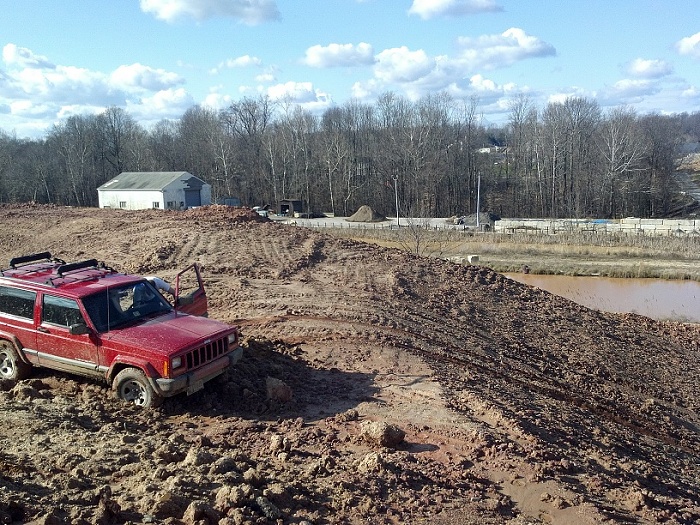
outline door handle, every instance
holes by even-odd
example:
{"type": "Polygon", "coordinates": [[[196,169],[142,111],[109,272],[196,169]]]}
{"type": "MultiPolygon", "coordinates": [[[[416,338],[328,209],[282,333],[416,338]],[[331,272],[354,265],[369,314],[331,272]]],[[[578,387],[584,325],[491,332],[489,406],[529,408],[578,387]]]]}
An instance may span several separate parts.
{"type": "Polygon", "coordinates": [[[46,328],[40,326],[40,327],[37,328],[38,333],[39,332],[46,333],[50,333],[50,331],[46,328]]]}

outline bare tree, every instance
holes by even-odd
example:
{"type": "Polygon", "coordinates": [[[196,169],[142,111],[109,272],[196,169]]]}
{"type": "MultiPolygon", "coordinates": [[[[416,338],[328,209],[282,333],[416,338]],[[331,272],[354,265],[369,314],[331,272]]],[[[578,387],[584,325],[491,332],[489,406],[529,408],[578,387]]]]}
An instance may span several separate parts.
{"type": "Polygon", "coordinates": [[[95,147],[99,142],[97,121],[94,117],[70,116],[62,123],[54,126],[49,134],[47,145],[57,156],[60,161],[59,165],[71,194],[67,203],[79,206],[87,206],[96,204],[97,197],[94,159],[95,147]]]}
{"type": "Polygon", "coordinates": [[[612,110],[602,123],[599,135],[600,139],[600,150],[604,163],[604,167],[600,190],[600,194],[606,196],[604,208],[606,215],[615,217],[620,212],[626,213],[626,209],[620,209],[617,200],[618,194],[623,188],[629,191],[629,178],[636,172],[644,171],[645,167],[640,164],[646,153],[641,129],[638,123],[634,110],[628,107],[619,107],[612,110]]]}
{"type": "Polygon", "coordinates": [[[269,149],[266,152],[264,138],[273,116],[273,105],[269,97],[263,96],[256,98],[245,98],[231,105],[221,112],[220,117],[228,136],[236,140],[228,146],[235,147],[236,165],[245,166],[236,177],[237,183],[245,201],[249,203],[265,198],[263,188],[268,177],[267,172],[269,149]]]}

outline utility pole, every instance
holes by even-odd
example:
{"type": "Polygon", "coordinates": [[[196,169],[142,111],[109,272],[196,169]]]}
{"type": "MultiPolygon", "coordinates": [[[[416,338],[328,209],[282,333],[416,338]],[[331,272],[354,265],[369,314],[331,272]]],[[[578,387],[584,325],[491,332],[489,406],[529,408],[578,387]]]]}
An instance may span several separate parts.
{"type": "Polygon", "coordinates": [[[399,211],[398,200],[398,185],[397,187],[398,179],[398,175],[394,174],[393,177],[395,193],[396,217],[397,223],[397,227],[400,227],[399,211]]]}
{"type": "Polygon", "coordinates": [[[476,215],[476,223],[477,231],[481,230],[480,229],[480,183],[481,177],[479,171],[478,175],[477,190],[476,215]]]}

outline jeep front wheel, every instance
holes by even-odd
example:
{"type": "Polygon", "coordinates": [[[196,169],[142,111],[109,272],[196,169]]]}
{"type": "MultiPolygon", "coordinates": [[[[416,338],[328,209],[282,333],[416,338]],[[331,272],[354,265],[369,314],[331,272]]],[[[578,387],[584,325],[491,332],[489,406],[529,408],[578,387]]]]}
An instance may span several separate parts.
{"type": "Polygon", "coordinates": [[[119,398],[143,408],[158,407],[162,402],[162,397],[156,394],[147,379],[145,374],[140,369],[132,368],[126,368],[118,373],[114,379],[113,386],[119,398]]]}
{"type": "Polygon", "coordinates": [[[20,358],[18,353],[10,341],[4,341],[0,341],[0,378],[12,380],[20,380],[29,377],[31,370],[31,365],[23,362],[20,358]]]}

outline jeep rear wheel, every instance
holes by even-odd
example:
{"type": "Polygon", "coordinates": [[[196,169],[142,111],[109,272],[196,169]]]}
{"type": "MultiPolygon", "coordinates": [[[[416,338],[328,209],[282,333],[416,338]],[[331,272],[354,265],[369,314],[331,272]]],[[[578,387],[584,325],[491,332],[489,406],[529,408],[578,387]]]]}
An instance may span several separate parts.
{"type": "Polygon", "coordinates": [[[23,362],[20,358],[18,353],[10,341],[0,341],[0,378],[12,380],[19,380],[27,378],[30,374],[31,370],[31,365],[23,362]]]}
{"type": "Polygon", "coordinates": [[[126,368],[118,373],[114,379],[113,386],[119,398],[140,407],[145,408],[157,407],[162,403],[163,398],[155,393],[144,373],[140,369],[132,368],[126,368]]]}

